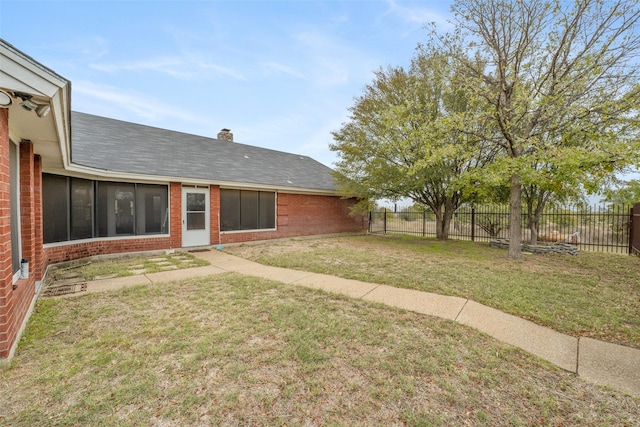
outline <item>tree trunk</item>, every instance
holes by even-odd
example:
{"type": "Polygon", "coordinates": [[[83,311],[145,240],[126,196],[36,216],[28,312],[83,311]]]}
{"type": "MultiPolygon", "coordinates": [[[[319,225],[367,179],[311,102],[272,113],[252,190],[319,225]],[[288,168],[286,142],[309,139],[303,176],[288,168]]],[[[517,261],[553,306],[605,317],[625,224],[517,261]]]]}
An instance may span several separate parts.
{"type": "Polygon", "coordinates": [[[510,179],[510,191],[509,214],[509,240],[508,259],[513,260],[521,259],[522,227],[521,219],[522,213],[522,186],[519,176],[514,174],[510,179]]]}
{"type": "Polygon", "coordinates": [[[436,216],[436,235],[437,239],[442,240],[448,239],[450,229],[450,225],[455,211],[455,203],[447,202],[437,210],[433,210],[436,216]],[[442,208],[445,208],[443,213],[442,208]]]}
{"type": "Polygon", "coordinates": [[[529,228],[531,232],[531,236],[530,243],[532,245],[537,245],[538,234],[539,226],[539,220],[536,216],[535,220],[529,222],[529,228]]]}
{"type": "Polygon", "coordinates": [[[436,239],[441,240],[445,240],[449,237],[448,228],[446,231],[442,226],[445,220],[445,215],[439,208],[436,212],[435,210],[436,218],[436,239]]]}

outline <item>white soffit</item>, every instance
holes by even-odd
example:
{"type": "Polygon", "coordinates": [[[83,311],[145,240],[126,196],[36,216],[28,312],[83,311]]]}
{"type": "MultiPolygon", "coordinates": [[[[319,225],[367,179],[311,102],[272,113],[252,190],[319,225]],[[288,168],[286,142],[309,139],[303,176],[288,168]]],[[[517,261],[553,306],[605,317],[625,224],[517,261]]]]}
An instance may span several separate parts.
{"type": "Polygon", "coordinates": [[[27,111],[20,106],[21,99],[15,96],[9,109],[9,130],[11,139],[17,142],[23,140],[33,141],[35,153],[41,155],[44,165],[61,165],[68,164],[67,160],[70,143],[70,82],[18,50],[4,41],[0,39],[0,88],[12,93],[17,92],[32,96],[32,100],[38,103],[50,105],[51,109],[50,113],[43,117],[38,117],[34,111],[27,111]]]}

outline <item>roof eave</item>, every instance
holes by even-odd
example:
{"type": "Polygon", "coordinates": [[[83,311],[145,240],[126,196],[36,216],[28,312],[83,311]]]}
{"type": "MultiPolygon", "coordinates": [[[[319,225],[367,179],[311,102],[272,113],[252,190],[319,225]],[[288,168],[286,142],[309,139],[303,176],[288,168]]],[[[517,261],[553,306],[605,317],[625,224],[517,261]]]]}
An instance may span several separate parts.
{"type": "Polygon", "coordinates": [[[49,170],[44,172],[55,173],[62,173],[71,174],[77,177],[91,178],[115,179],[119,180],[143,183],[160,183],[179,182],[186,185],[219,186],[223,188],[232,188],[283,192],[299,194],[320,195],[334,196],[338,195],[336,190],[310,188],[291,186],[284,186],[252,183],[202,179],[174,176],[129,173],[104,169],[98,169],[71,163],[62,171],[49,170]]]}

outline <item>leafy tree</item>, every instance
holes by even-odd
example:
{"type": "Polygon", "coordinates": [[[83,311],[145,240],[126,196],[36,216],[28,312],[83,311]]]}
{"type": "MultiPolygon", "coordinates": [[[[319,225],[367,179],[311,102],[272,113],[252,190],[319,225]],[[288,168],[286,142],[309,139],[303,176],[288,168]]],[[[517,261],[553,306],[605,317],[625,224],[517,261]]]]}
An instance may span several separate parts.
{"type": "Polygon", "coordinates": [[[341,129],[333,133],[334,143],[329,147],[339,155],[335,176],[343,195],[360,197],[364,205],[369,200],[407,198],[433,211],[437,222],[437,238],[446,240],[454,211],[464,199],[459,177],[470,169],[483,166],[491,159],[491,151],[483,149],[480,142],[471,140],[471,136],[457,130],[456,121],[475,108],[472,100],[453,83],[456,77],[449,58],[438,51],[418,49],[410,68],[406,70],[400,67],[383,69],[376,72],[374,81],[365,87],[364,94],[356,99],[354,106],[350,108],[350,121],[343,124],[341,129]]]}
{"type": "Polygon", "coordinates": [[[604,1],[598,0],[456,0],[454,8],[456,31],[441,37],[434,33],[435,45],[449,49],[451,57],[458,58],[456,68],[465,72],[459,84],[469,98],[485,104],[478,111],[481,117],[477,120],[494,123],[485,131],[476,127],[466,129],[467,134],[497,146],[503,154],[477,176],[480,181],[494,186],[507,182],[510,188],[509,259],[521,258],[521,225],[523,189],[534,184],[546,192],[562,193],[567,189],[583,187],[590,191],[596,190],[603,180],[631,164],[640,163],[640,144],[637,132],[640,89],[634,63],[640,50],[639,12],[637,1],[625,0],[604,1]],[[468,53],[475,55],[476,61],[467,61],[468,53]]]}
{"type": "MultiPolygon", "coordinates": [[[[523,202],[526,214],[526,226],[531,232],[530,243],[534,245],[537,243],[541,219],[545,209],[548,204],[559,205],[565,205],[568,203],[575,205],[580,205],[585,204],[584,193],[581,186],[559,186],[545,179],[540,179],[535,182],[522,185],[522,194],[523,202]]],[[[552,165],[545,165],[550,169],[546,171],[547,176],[554,176],[555,172],[552,165]]],[[[536,165],[531,165],[536,170],[540,168],[536,165]]]]}
{"type": "Polygon", "coordinates": [[[605,201],[613,204],[626,205],[631,205],[640,202],[640,180],[635,179],[627,181],[620,181],[616,183],[614,187],[609,188],[604,191],[605,201]]]}

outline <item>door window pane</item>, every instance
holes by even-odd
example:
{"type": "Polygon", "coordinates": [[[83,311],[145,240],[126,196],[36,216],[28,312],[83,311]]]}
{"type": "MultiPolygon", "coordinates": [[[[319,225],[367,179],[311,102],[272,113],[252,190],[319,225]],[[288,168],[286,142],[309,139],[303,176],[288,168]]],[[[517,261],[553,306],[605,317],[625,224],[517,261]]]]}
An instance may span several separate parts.
{"type": "Polygon", "coordinates": [[[204,212],[187,212],[187,230],[204,230],[206,227],[205,219],[206,220],[204,212]]]}
{"type": "Polygon", "coordinates": [[[202,193],[187,193],[187,211],[190,212],[196,212],[194,211],[204,212],[205,210],[206,195],[202,193]]]}

